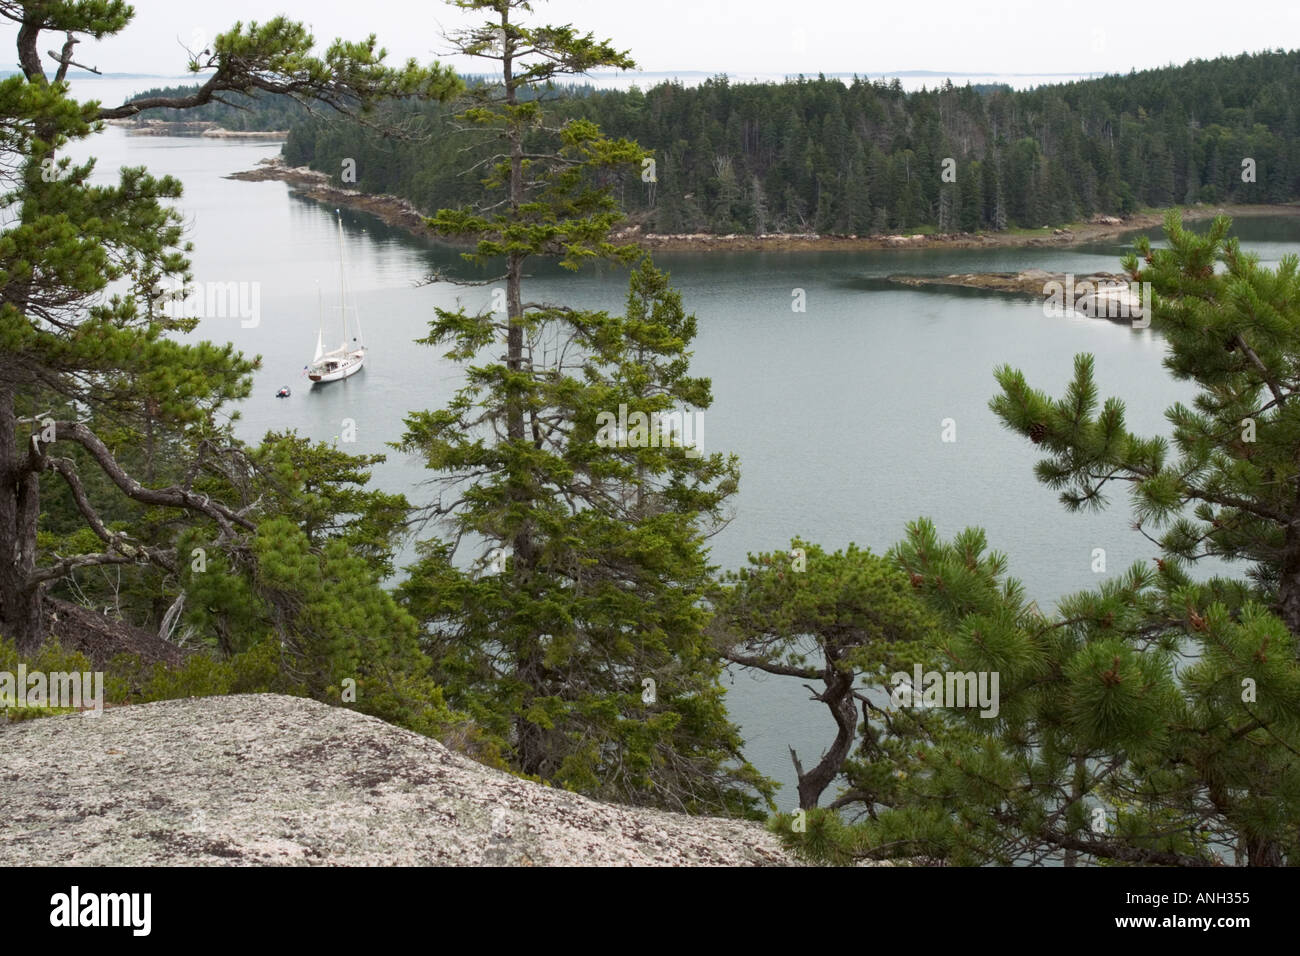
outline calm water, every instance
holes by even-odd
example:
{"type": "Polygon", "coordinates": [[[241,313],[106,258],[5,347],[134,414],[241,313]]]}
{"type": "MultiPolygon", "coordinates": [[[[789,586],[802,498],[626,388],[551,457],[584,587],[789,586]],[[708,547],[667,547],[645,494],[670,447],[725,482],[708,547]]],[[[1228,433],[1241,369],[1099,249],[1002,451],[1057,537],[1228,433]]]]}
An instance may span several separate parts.
{"type": "MultiPolygon", "coordinates": [[[[834,550],[855,542],[881,552],[901,537],[907,520],[929,515],[946,536],[978,523],[1041,604],[1100,581],[1091,570],[1093,548],[1105,548],[1110,575],[1153,556],[1152,547],[1131,529],[1125,499],[1103,514],[1068,515],[1032,475],[1033,446],[1002,429],[986,406],[995,389],[991,371],[1004,361],[1024,369],[1033,385],[1060,394],[1078,351],[1095,353],[1100,390],[1126,400],[1130,425],[1142,432],[1164,432],[1163,408],[1193,393],[1162,370],[1160,337],[1098,320],[1046,317],[1035,304],[976,294],[887,289],[874,280],[894,272],[945,273],[1037,267],[1059,271],[1115,270],[1122,244],[1070,249],[678,254],[657,256],[700,321],[693,370],[713,380],[715,405],[705,413],[703,448],[738,453],[743,477],[732,524],[712,541],[715,564],[734,569],[750,551],[780,548],[796,535],[834,550]],[[957,442],[941,442],[941,421],[955,419],[957,442]],[[794,288],[806,291],[807,313],[790,310],[794,288]]],[[[263,357],[253,394],[241,407],[240,433],[253,441],[270,429],[293,428],[315,439],[333,440],[349,418],[356,422],[356,452],[387,452],[408,410],[444,405],[463,379],[456,367],[412,340],[424,335],[435,306],[486,304],[488,289],[416,285],[432,268],[456,266],[456,255],[398,233],[369,217],[344,212],[350,279],[370,351],[365,369],[351,379],[311,391],[301,372],[315,345],[318,282],[331,305],[337,301],[337,250],[333,210],[291,195],[284,183],[246,183],[221,178],[278,152],[278,143],[128,136],[112,128],[92,142],[103,175],[123,165],[141,165],[183,180],[196,281],[260,283],[261,322],[245,329],[238,318],[205,320],[198,333],[263,357]],[[273,397],[282,383],[294,389],[288,401],[273,397]]],[[[784,783],[781,805],[794,803],[788,745],[814,761],[833,737],[835,725],[797,682],[735,673],[728,701],[758,768],[784,783]]],[[[529,297],[620,310],[626,293],[626,275],[613,269],[573,276],[552,270],[535,277],[529,297]]],[[[1300,220],[1244,220],[1239,233],[1267,262],[1300,248],[1300,220]]],[[[393,455],[376,473],[377,484],[420,500],[425,473],[418,463],[393,455]]]]}

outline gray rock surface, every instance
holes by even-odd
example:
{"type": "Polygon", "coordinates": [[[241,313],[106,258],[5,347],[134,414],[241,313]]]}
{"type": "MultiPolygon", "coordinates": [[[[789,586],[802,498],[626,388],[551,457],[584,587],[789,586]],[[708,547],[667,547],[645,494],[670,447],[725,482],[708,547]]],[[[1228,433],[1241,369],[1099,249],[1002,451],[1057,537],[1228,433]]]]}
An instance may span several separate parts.
{"type": "Polygon", "coordinates": [[[111,708],[98,718],[75,714],[0,725],[0,865],[797,865],[773,836],[757,824],[608,805],[484,767],[432,740],[343,708],[280,695],[240,695],[111,708]]]}

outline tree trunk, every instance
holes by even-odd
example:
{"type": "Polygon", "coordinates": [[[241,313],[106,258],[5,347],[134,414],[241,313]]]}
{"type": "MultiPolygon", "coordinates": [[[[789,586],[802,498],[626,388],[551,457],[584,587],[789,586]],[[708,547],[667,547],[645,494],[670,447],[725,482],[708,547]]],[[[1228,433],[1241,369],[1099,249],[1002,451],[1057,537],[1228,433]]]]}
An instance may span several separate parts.
{"type": "MultiPolygon", "coordinates": [[[[522,293],[523,255],[513,251],[507,258],[506,292],[508,321],[506,348],[506,367],[514,374],[522,370],[525,344],[522,293]]],[[[522,772],[541,776],[546,769],[546,731],[520,714],[515,717],[517,758],[522,772]]],[[[539,633],[526,633],[517,638],[522,642],[514,650],[516,676],[529,690],[528,698],[545,695],[539,633]]],[[[518,221],[519,210],[525,199],[523,164],[523,131],[513,117],[507,128],[510,164],[508,199],[511,221],[518,221]]],[[[514,588],[526,593],[536,560],[529,523],[527,519],[514,531],[512,542],[514,588]]],[[[510,34],[509,5],[502,5],[501,12],[503,82],[506,102],[512,107],[518,105],[513,67],[514,40],[510,34]]],[[[506,420],[508,440],[513,443],[525,441],[526,427],[523,403],[516,394],[506,396],[506,420]]],[[[533,496],[530,477],[511,474],[508,495],[512,504],[526,506],[533,496]]]]}
{"type": "Polygon", "coordinates": [[[22,454],[12,385],[0,385],[0,634],[14,641],[20,653],[31,653],[41,643],[41,588],[29,582],[35,566],[37,522],[39,515],[39,477],[26,468],[26,456],[22,454]]]}
{"type": "MultiPolygon", "coordinates": [[[[1278,613],[1292,634],[1300,637],[1300,537],[1291,525],[1286,532],[1286,540],[1279,584],[1278,601],[1278,613]]],[[[1300,492],[1298,492],[1296,506],[1296,513],[1300,513],[1300,492]]]]}
{"type": "Polygon", "coordinates": [[[1248,865],[1253,867],[1260,866],[1280,867],[1284,865],[1281,845],[1276,841],[1259,838],[1247,837],[1244,841],[1248,865]]]}
{"type": "MultiPolygon", "coordinates": [[[[1248,866],[1283,866],[1283,849],[1280,843],[1252,833],[1239,832],[1236,848],[1236,855],[1238,862],[1244,854],[1248,866]]],[[[1229,818],[1233,807],[1221,782],[1209,787],[1208,794],[1210,802],[1223,818],[1229,818]]],[[[1207,775],[1207,768],[1201,766],[1196,769],[1201,778],[1205,779],[1207,775]]]]}
{"type": "MultiPolygon", "coordinates": [[[[1074,768],[1071,791],[1071,804],[1076,803],[1082,799],[1086,776],[1087,767],[1084,758],[1076,758],[1074,768]]],[[[1066,847],[1063,866],[1074,867],[1078,865],[1079,854],[1078,850],[1072,847],[1066,847]]]]}
{"type": "MultiPolygon", "coordinates": [[[[15,397],[16,382],[21,376],[22,368],[13,356],[7,356],[0,367],[0,635],[13,641],[21,654],[33,653],[42,642],[41,609],[43,586],[32,584],[30,579],[36,563],[36,541],[39,516],[39,476],[27,467],[26,436],[19,435],[15,397]]],[[[47,83],[37,44],[44,14],[38,10],[26,11],[17,38],[20,65],[29,82],[42,85],[47,83]]],[[[40,185],[41,166],[33,155],[25,164],[22,173],[27,181],[40,185]]],[[[36,137],[49,143],[54,137],[54,123],[38,119],[36,123],[36,137]]],[[[9,305],[21,310],[26,302],[10,300],[9,305]]],[[[28,204],[23,203],[21,216],[26,219],[29,213],[28,204]]]]}
{"type": "Polygon", "coordinates": [[[798,782],[799,807],[804,810],[816,809],[821,794],[837,775],[851,748],[857,728],[857,714],[853,694],[853,673],[839,670],[832,665],[827,668],[824,678],[827,686],[821,698],[830,708],[838,728],[836,737],[830,749],[812,770],[804,774],[796,757],[795,764],[798,782]]]}
{"type": "Polygon", "coordinates": [[[548,766],[547,730],[523,714],[531,705],[533,700],[540,695],[541,676],[538,672],[540,667],[536,646],[529,635],[529,648],[525,649],[523,659],[517,673],[518,678],[530,688],[515,719],[516,737],[515,746],[519,769],[522,773],[537,776],[545,779],[552,768],[548,766]]]}

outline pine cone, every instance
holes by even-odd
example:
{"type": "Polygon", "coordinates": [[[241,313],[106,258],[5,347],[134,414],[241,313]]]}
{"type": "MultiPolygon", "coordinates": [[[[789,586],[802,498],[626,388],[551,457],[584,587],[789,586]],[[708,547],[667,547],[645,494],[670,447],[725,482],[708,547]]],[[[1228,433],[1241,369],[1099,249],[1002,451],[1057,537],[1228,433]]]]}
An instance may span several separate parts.
{"type": "Polygon", "coordinates": [[[1029,437],[1034,444],[1039,444],[1043,441],[1047,434],[1047,427],[1045,423],[1039,422],[1034,422],[1029,428],[1028,433],[1029,437]]]}

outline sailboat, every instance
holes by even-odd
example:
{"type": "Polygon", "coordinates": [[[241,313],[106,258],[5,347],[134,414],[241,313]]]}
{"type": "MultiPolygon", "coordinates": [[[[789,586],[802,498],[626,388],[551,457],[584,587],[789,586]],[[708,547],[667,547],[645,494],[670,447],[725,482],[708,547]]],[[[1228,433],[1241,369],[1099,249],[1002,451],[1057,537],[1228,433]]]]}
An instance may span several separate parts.
{"type": "Polygon", "coordinates": [[[314,358],[306,370],[308,378],[314,383],[323,383],[345,378],[360,370],[365,360],[366,348],[362,342],[359,314],[355,322],[357,334],[350,341],[348,334],[348,314],[345,248],[341,212],[336,209],[340,257],[340,310],[342,318],[343,336],[341,345],[335,349],[325,352],[323,334],[323,309],[314,358]]]}

